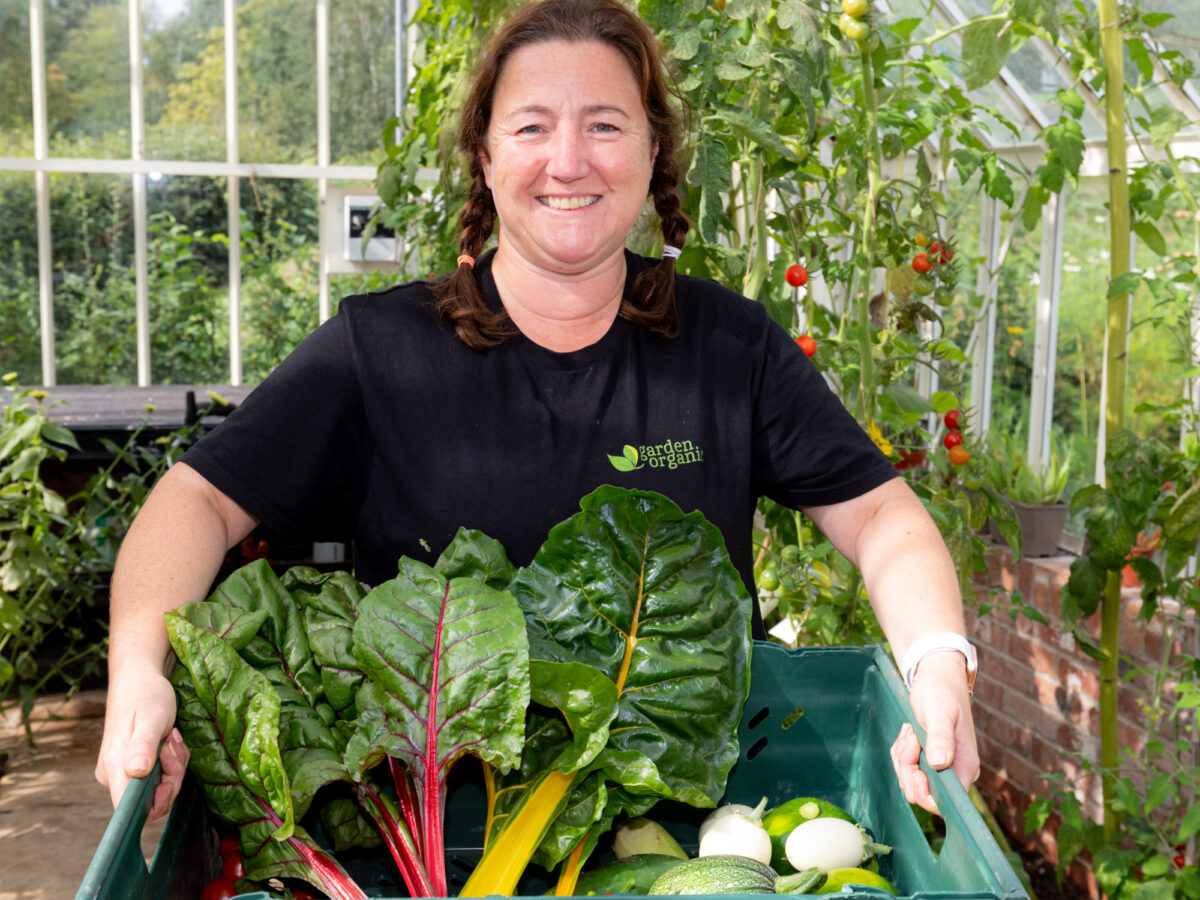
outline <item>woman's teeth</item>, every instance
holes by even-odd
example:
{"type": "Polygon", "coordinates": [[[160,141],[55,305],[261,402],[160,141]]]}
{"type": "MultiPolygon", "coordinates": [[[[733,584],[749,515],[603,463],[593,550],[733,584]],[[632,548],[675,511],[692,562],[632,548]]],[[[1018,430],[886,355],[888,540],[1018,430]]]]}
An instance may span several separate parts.
{"type": "Polygon", "coordinates": [[[542,204],[554,209],[571,210],[588,206],[598,201],[600,197],[597,195],[583,197],[552,197],[546,196],[537,198],[542,204]]]}

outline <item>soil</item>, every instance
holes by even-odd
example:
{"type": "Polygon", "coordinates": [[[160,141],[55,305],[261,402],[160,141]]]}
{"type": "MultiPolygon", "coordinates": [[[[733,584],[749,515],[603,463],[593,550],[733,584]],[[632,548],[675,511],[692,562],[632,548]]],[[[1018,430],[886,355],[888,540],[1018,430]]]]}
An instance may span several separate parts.
{"type": "Polygon", "coordinates": [[[1056,865],[1035,849],[1026,849],[1012,834],[1006,834],[1011,848],[1020,856],[1025,871],[1029,877],[1033,896],[1038,900],[1093,900],[1089,891],[1069,878],[1064,874],[1060,879],[1056,865]]]}

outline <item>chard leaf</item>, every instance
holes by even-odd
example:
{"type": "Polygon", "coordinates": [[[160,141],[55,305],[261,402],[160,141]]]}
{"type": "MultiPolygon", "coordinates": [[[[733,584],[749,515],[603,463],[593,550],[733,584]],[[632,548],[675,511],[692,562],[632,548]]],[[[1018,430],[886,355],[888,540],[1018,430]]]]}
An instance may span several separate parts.
{"type": "Polygon", "coordinates": [[[307,567],[293,567],[284,574],[282,583],[292,597],[299,603],[313,660],[319,669],[321,691],[339,719],[354,719],[356,715],[355,698],[363,677],[353,650],[353,628],[359,605],[367,592],[366,588],[347,572],[322,573],[307,567]]]}
{"type": "Polygon", "coordinates": [[[362,602],[354,629],[355,651],[360,667],[369,679],[359,691],[359,724],[346,756],[353,772],[385,754],[402,759],[424,796],[433,785],[442,784],[451,765],[469,752],[505,771],[516,765],[522,750],[524,711],[529,701],[528,648],[521,611],[513,597],[470,578],[447,579],[426,564],[402,557],[399,576],[374,588],[362,602]]]}
{"type": "Polygon", "coordinates": [[[171,611],[166,616],[168,635],[179,662],[170,676],[181,697],[177,723],[191,751],[189,769],[203,785],[209,809],[222,820],[242,827],[243,848],[247,856],[255,856],[263,846],[291,835],[296,825],[289,782],[278,743],[280,700],[263,674],[253,669],[223,640],[193,625],[184,615],[171,611]],[[273,827],[264,817],[260,800],[267,804],[283,824],[273,827]]]}
{"type": "Polygon", "coordinates": [[[610,778],[635,793],[652,793],[703,807],[713,807],[723,792],[728,773],[738,756],[737,727],[749,686],[751,600],[727,554],[721,533],[698,512],[686,513],[661,494],[603,486],[582,500],[580,512],[554,528],[530,565],[521,570],[510,588],[524,608],[532,658],[585,663],[605,673],[617,688],[619,700],[607,747],[591,765],[604,767],[610,778]]]}
{"type": "Polygon", "coordinates": [[[249,611],[236,607],[205,601],[184,603],[177,611],[191,623],[200,629],[221,638],[235,650],[240,651],[258,632],[267,617],[266,611],[249,611]]]}
{"type": "Polygon", "coordinates": [[[478,530],[460,528],[449,545],[436,562],[434,568],[447,579],[458,577],[472,578],[498,590],[505,590],[517,571],[499,542],[478,530]]]}

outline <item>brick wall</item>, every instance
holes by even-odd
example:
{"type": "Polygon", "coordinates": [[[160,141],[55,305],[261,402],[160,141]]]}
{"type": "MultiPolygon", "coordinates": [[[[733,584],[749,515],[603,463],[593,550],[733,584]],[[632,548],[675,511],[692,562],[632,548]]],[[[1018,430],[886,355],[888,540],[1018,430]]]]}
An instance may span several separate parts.
{"type": "MultiPolygon", "coordinates": [[[[1011,834],[1057,861],[1054,820],[1038,834],[1025,835],[1024,812],[1033,797],[1049,795],[1044,773],[1064,772],[1074,780],[1080,773],[1079,755],[1099,760],[1099,664],[1078,649],[1072,635],[1063,631],[1059,614],[1059,591],[1068,578],[1072,557],[1025,559],[1015,565],[1007,548],[997,548],[991,562],[988,583],[979,585],[979,601],[996,604],[985,613],[968,608],[968,632],[979,648],[980,672],[973,705],[982,766],[978,788],[996,817],[1011,834]],[[1015,594],[1044,615],[1046,626],[1023,615],[1011,616],[1015,594]]],[[[1165,637],[1161,615],[1150,623],[1137,619],[1142,605],[1138,588],[1124,588],[1122,595],[1121,653],[1138,664],[1162,658],[1165,637]]],[[[1120,741],[1124,745],[1141,748],[1147,737],[1141,705],[1146,685],[1135,681],[1120,684],[1118,695],[1120,741]]],[[[1096,778],[1080,780],[1076,793],[1094,818],[1100,819],[1100,786],[1096,778]]],[[[1180,624],[1174,650],[1195,650],[1196,622],[1191,615],[1180,624]]],[[[1072,865],[1071,876],[1097,893],[1089,871],[1079,860],[1072,865]]],[[[1089,632],[1099,638],[1099,613],[1088,624],[1089,632]]],[[[1178,616],[1178,611],[1168,606],[1165,615],[1178,616]]]]}

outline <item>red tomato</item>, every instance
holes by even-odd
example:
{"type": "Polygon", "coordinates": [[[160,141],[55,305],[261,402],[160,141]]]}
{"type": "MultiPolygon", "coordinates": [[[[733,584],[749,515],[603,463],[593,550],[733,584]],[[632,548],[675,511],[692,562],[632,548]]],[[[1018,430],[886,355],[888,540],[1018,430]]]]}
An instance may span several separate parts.
{"type": "Polygon", "coordinates": [[[808,278],[808,272],[804,266],[797,264],[792,264],[786,269],[785,278],[789,285],[796,287],[804,286],[807,282],[808,278]]]}
{"type": "Polygon", "coordinates": [[[929,272],[932,266],[927,254],[924,250],[915,255],[912,261],[912,268],[917,272],[923,274],[929,272]]]}
{"type": "Polygon", "coordinates": [[[950,448],[948,452],[949,459],[951,463],[957,466],[965,465],[970,459],[970,454],[965,447],[958,445],[950,448]]]}
{"type": "Polygon", "coordinates": [[[945,414],[943,422],[947,428],[956,431],[961,430],[960,413],[959,409],[952,409],[945,414]]]}
{"type": "Polygon", "coordinates": [[[950,449],[953,447],[962,445],[964,440],[960,431],[948,431],[943,439],[943,444],[946,449],[950,449]]]}
{"type": "Polygon", "coordinates": [[[1186,865],[1186,857],[1182,854],[1174,856],[1173,860],[1175,867],[1183,869],[1186,865]]]}
{"type": "Polygon", "coordinates": [[[230,900],[238,894],[233,878],[218,877],[205,885],[200,896],[200,900],[230,900]]]}
{"type": "Polygon", "coordinates": [[[814,356],[817,350],[816,340],[809,335],[804,334],[796,337],[796,343],[803,351],[806,355],[810,357],[814,356]]]}
{"type": "Polygon", "coordinates": [[[244,877],[244,867],[239,853],[225,857],[222,864],[221,877],[232,880],[244,877]]]}
{"type": "Polygon", "coordinates": [[[238,838],[234,836],[225,836],[220,838],[219,851],[220,855],[223,859],[229,856],[240,852],[240,847],[238,838]]]}

